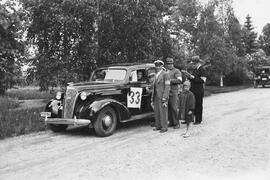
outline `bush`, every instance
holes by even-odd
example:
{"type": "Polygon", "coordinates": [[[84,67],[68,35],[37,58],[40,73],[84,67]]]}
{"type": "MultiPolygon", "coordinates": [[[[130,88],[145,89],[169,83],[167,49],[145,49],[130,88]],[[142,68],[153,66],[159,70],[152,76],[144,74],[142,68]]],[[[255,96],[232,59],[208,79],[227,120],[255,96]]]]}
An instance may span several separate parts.
{"type": "Polygon", "coordinates": [[[54,97],[56,92],[55,90],[51,91],[39,91],[39,88],[37,87],[27,87],[25,88],[21,88],[15,89],[15,88],[7,90],[6,93],[6,95],[10,97],[19,99],[20,100],[37,99],[50,99],[54,97]]]}
{"type": "Polygon", "coordinates": [[[243,84],[248,82],[249,81],[249,77],[247,75],[246,71],[242,68],[238,68],[232,72],[224,78],[224,84],[228,86],[243,85],[243,84]]]}
{"type": "Polygon", "coordinates": [[[19,107],[19,101],[17,99],[13,99],[5,96],[0,96],[0,112],[5,111],[9,109],[11,109],[19,107]]]}
{"type": "Polygon", "coordinates": [[[26,134],[31,132],[35,132],[45,130],[45,127],[44,122],[40,122],[39,120],[40,116],[40,112],[41,112],[45,109],[42,107],[40,108],[27,109],[13,110],[9,109],[4,111],[1,110],[0,119],[1,119],[0,124],[0,139],[2,139],[6,137],[17,136],[22,134],[26,134]]]}

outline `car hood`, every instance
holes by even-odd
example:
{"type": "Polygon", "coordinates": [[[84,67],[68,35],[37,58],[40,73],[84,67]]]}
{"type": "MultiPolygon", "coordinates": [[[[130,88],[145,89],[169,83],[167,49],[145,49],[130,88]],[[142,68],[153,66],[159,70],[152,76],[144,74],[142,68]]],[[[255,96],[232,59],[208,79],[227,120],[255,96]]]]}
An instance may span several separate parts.
{"type": "Polygon", "coordinates": [[[93,91],[97,90],[108,89],[115,88],[120,86],[124,84],[122,83],[117,83],[101,81],[92,81],[90,82],[74,83],[69,83],[68,87],[76,89],[78,92],[85,91],[93,90],[93,91]]]}

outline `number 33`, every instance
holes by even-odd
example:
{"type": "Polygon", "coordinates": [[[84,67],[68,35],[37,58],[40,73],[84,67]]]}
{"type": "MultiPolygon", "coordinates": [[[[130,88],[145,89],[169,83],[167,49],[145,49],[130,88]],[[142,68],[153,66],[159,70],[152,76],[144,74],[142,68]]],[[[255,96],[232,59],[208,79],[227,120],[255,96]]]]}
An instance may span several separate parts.
{"type": "Polygon", "coordinates": [[[131,91],[130,92],[130,98],[131,96],[130,103],[133,104],[135,102],[137,104],[141,103],[140,102],[141,95],[140,92],[136,91],[137,92],[131,91]]]}

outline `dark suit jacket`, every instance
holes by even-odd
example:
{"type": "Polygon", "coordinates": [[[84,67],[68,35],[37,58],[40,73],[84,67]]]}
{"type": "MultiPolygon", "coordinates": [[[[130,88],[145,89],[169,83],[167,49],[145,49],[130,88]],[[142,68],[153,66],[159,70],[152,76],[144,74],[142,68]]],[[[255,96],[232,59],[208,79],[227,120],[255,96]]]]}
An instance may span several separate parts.
{"type": "Polygon", "coordinates": [[[203,93],[204,91],[204,82],[201,78],[201,77],[205,77],[205,75],[204,70],[202,66],[201,65],[198,69],[194,69],[192,74],[194,77],[193,79],[189,79],[191,83],[191,86],[190,91],[194,93],[203,93]]]}

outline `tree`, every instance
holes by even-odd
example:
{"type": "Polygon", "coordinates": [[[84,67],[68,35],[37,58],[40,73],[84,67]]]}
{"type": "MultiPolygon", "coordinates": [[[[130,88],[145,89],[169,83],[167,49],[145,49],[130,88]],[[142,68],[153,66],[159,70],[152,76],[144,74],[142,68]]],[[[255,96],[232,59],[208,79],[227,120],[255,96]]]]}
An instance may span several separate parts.
{"type": "Polygon", "coordinates": [[[2,4],[0,4],[0,42],[0,94],[3,94],[7,89],[12,87],[15,82],[15,78],[20,72],[19,65],[22,58],[23,52],[23,45],[21,41],[20,32],[22,28],[21,23],[22,12],[17,8],[16,10],[15,6],[19,6],[13,1],[9,1],[2,4]]]}
{"type": "Polygon", "coordinates": [[[30,42],[35,46],[37,46],[37,53],[35,57],[29,60],[29,64],[32,68],[28,70],[29,75],[34,75],[39,82],[41,90],[48,90],[48,86],[66,85],[66,83],[72,81],[85,80],[89,78],[91,70],[96,66],[97,42],[95,34],[96,29],[95,28],[97,11],[96,10],[97,2],[84,0],[80,1],[64,0],[43,0],[39,1],[31,0],[22,0],[25,9],[28,11],[31,18],[31,24],[29,25],[27,37],[30,42]]]}
{"type": "Polygon", "coordinates": [[[246,17],[245,25],[244,23],[243,36],[243,42],[245,46],[246,52],[248,54],[250,54],[256,52],[257,48],[256,40],[257,36],[257,32],[256,34],[253,30],[254,28],[252,24],[251,18],[248,14],[246,17]]]}
{"type": "Polygon", "coordinates": [[[105,0],[100,2],[99,7],[99,22],[98,41],[100,54],[99,61],[100,65],[104,64],[118,62],[139,62],[152,60],[157,57],[162,57],[166,58],[170,53],[170,38],[168,32],[168,25],[163,21],[163,17],[168,13],[168,10],[171,5],[171,1],[164,1],[160,0],[156,1],[150,0],[141,1],[137,0],[125,0],[121,1],[117,0],[105,0]]]}
{"type": "Polygon", "coordinates": [[[261,45],[260,45],[261,47],[265,52],[267,56],[270,56],[270,23],[268,23],[263,27],[262,34],[259,39],[260,39],[261,45]]]}
{"type": "Polygon", "coordinates": [[[224,28],[224,24],[219,21],[217,16],[215,16],[216,9],[218,5],[216,1],[210,1],[206,6],[202,12],[198,24],[198,28],[196,36],[197,42],[196,40],[197,54],[199,54],[201,58],[206,59],[210,59],[211,63],[211,67],[208,72],[209,79],[213,84],[217,84],[218,81],[223,82],[223,77],[232,72],[232,67],[235,63],[237,61],[237,57],[234,50],[231,46],[225,35],[226,29],[224,28]]]}

